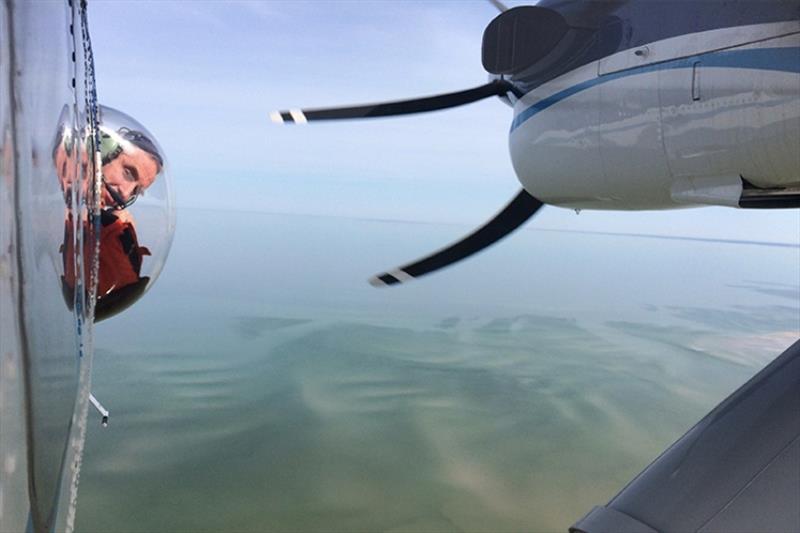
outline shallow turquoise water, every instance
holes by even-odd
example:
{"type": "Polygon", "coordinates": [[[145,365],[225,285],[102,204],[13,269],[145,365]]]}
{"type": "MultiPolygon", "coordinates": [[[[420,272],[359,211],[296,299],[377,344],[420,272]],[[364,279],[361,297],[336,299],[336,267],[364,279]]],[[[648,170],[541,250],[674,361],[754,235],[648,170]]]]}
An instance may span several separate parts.
{"type": "Polygon", "coordinates": [[[379,290],[365,284],[370,275],[434,250],[468,231],[467,227],[188,210],[181,214],[172,258],[156,286],[133,310],[99,325],[93,391],[112,412],[110,428],[90,427],[81,481],[77,523],[78,530],[427,531],[563,531],[591,507],[606,502],[636,473],[715,405],[797,338],[800,327],[800,249],[524,230],[469,262],[405,286],[379,290]]]}

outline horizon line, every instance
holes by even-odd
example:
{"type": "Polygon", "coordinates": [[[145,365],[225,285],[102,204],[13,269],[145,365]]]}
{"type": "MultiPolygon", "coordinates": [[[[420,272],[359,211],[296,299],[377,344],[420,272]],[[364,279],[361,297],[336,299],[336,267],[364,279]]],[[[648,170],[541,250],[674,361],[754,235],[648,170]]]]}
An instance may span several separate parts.
{"type": "MultiPolygon", "coordinates": [[[[727,244],[766,246],[771,247],[800,249],[800,242],[796,243],[708,237],[622,232],[615,232],[554,228],[531,227],[525,226],[519,230],[609,236],[701,242],[727,244]]],[[[253,213],[271,215],[302,217],[329,218],[356,220],[370,222],[416,224],[425,225],[460,226],[471,227],[469,223],[421,220],[384,218],[365,216],[333,214],[319,214],[262,210],[256,209],[237,209],[188,206],[181,206],[175,209],[182,209],[214,211],[241,213],[253,213]]]]}

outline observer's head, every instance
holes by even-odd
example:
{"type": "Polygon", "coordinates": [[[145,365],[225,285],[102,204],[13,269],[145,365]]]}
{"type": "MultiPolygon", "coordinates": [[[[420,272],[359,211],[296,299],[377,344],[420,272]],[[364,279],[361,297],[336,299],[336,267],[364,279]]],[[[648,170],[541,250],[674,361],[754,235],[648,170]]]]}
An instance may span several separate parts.
{"type": "Polygon", "coordinates": [[[102,204],[105,209],[124,209],[130,206],[140,194],[153,184],[163,167],[163,158],[154,142],[142,132],[124,127],[112,131],[101,127],[101,149],[103,184],[102,204]]]}

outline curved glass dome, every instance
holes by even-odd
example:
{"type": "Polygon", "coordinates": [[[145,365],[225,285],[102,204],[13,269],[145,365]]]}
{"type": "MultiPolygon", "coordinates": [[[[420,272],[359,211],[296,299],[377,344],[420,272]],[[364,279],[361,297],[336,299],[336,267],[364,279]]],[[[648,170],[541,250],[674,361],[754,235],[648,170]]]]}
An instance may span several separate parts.
{"type": "Polygon", "coordinates": [[[109,107],[100,106],[100,152],[102,171],[101,198],[101,224],[99,270],[95,319],[99,321],[119,313],[137,301],[152,285],[162,270],[172,242],[175,226],[175,210],[173,192],[169,177],[168,166],[164,152],[153,135],[140,123],[128,115],[109,107]]]}

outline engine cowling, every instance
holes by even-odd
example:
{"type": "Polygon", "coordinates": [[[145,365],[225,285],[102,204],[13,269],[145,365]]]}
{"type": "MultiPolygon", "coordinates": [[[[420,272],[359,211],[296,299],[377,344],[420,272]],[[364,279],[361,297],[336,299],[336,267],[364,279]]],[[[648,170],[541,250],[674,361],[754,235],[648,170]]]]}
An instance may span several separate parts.
{"type": "Polygon", "coordinates": [[[685,54],[686,45],[677,38],[626,51],[582,67],[534,89],[516,103],[510,143],[512,161],[521,183],[532,195],[548,203],[574,208],[611,209],[666,209],[698,204],[739,206],[745,188],[790,189],[800,186],[800,88],[800,35],[796,34],[709,53],[685,54]]]}

